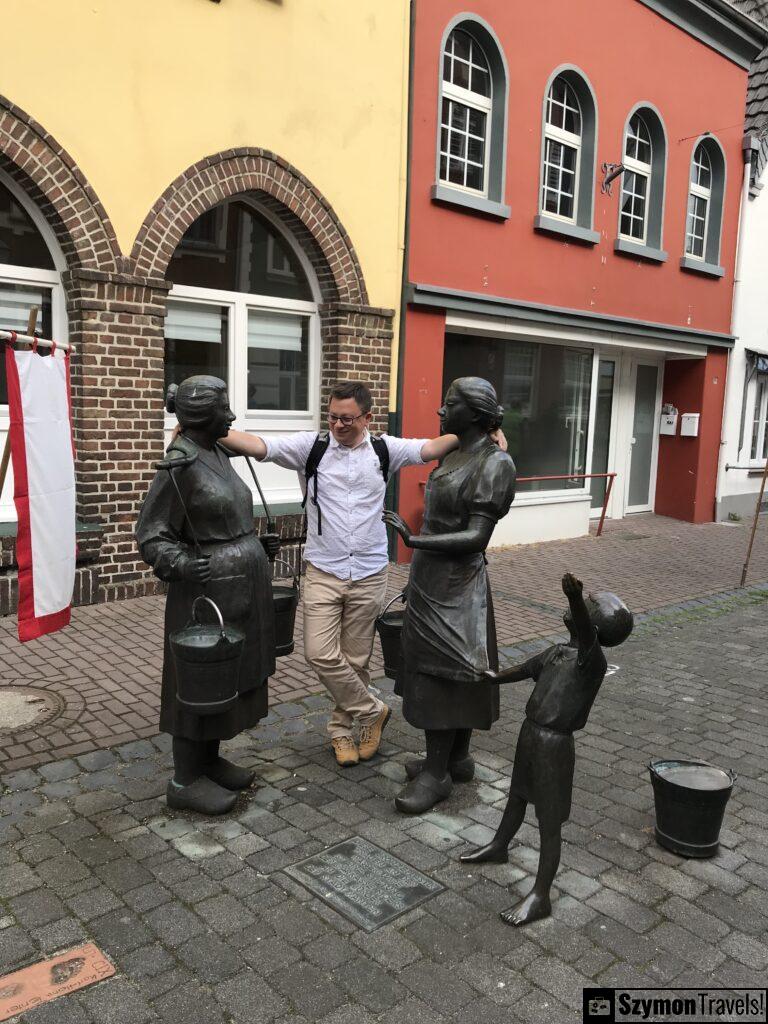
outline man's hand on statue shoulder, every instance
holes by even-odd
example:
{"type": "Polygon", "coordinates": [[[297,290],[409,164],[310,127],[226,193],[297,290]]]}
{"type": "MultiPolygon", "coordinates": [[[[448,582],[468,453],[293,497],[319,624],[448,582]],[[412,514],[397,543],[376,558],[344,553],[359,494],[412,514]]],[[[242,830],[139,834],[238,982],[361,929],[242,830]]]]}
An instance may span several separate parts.
{"type": "Polygon", "coordinates": [[[500,427],[495,430],[490,432],[489,435],[490,439],[499,447],[501,451],[506,452],[508,451],[508,444],[504,433],[500,427]]]}

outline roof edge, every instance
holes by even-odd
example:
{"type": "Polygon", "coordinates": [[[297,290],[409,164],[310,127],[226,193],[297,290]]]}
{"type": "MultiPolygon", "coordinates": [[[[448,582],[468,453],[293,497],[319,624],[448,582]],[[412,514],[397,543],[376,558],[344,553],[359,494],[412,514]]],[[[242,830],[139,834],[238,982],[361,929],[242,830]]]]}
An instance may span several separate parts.
{"type": "Polygon", "coordinates": [[[735,8],[725,0],[636,0],[747,71],[768,42],[768,30],[757,21],[735,8]]]}

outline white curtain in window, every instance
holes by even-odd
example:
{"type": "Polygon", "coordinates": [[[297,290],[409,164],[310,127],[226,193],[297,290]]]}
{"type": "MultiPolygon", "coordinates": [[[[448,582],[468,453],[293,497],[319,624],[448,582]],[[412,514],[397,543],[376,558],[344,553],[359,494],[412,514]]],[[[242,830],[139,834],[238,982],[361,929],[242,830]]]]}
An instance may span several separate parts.
{"type": "Polygon", "coordinates": [[[27,333],[29,314],[31,307],[36,306],[41,309],[43,301],[43,295],[42,291],[0,284],[0,329],[15,331],[19,333],[27,333]]]}
{"type": "Polygon", "coordinates": [[[169,302],[165,325],[165,338],[171,340],[200,341],[221,344],[222,338],[222,324],[221,307],[175,301],[169,302]]]}
{"type": "Polygon", "coordinates": [[[250,310],[248,314],[248,332],[247,343],[249,348],[256,348],[298,352],[302,351],[303,317],[288,315],[276,315],[259,311],[250,310]]]}

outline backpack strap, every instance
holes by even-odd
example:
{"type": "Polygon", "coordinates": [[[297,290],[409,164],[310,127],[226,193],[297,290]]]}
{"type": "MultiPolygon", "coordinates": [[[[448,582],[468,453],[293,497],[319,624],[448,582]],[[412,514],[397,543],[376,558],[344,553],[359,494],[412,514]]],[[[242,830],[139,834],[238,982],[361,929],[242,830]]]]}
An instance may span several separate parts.
{"type": "Polygon", "coordinates": [[[371,444],[378,457],[385,486],[388,481],[390,458],[389,449],[383,437],[379,436],[370,436],[371,444]]]}
{"type": "Polygon", "coordinates": [[[328,448],[330,437],[328,430],[318,433],[307,458],[304,469],[304,473],[306,484],[306,490],[302,502],[302,509],[306,506],[311,482],[313,489],[313,495],[312,500],[317,510],[318,534],[322,535],[322,523],[321,512],[317,497],[317,471],[319,464],[328,448]]]}

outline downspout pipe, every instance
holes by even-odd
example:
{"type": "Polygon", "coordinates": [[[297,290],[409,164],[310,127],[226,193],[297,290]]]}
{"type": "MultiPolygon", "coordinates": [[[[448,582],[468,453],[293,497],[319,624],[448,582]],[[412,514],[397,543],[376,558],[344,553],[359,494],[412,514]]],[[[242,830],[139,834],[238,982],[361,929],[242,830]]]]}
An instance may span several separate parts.
{"type": "MultiPolygon", "coordinates": [[[[760,149],[760,141],[754,135],[745,135],[742,143],[743,163],[743,172],[734,269],[731,321],[731,334],[736,336],[743,289],[742,279],[746,229],[746,221],[753,167],[760,149]]],[[[720,502],[725,481],[725,464],[727,460],[726,439],[727,426],[738,415],[740,423],[739,429],[737,461],[738,463],[744,440],[747,389],[749,384],[749,376],[747,371],[741,393],[740,409],[736,410],[736,403],[732,389],[727,387],[721,434],[716,505],[720,502]]],[[[728,364],[725,381],[729,381],[733,362],[733,350],[728,355],[728,364]]]]}

